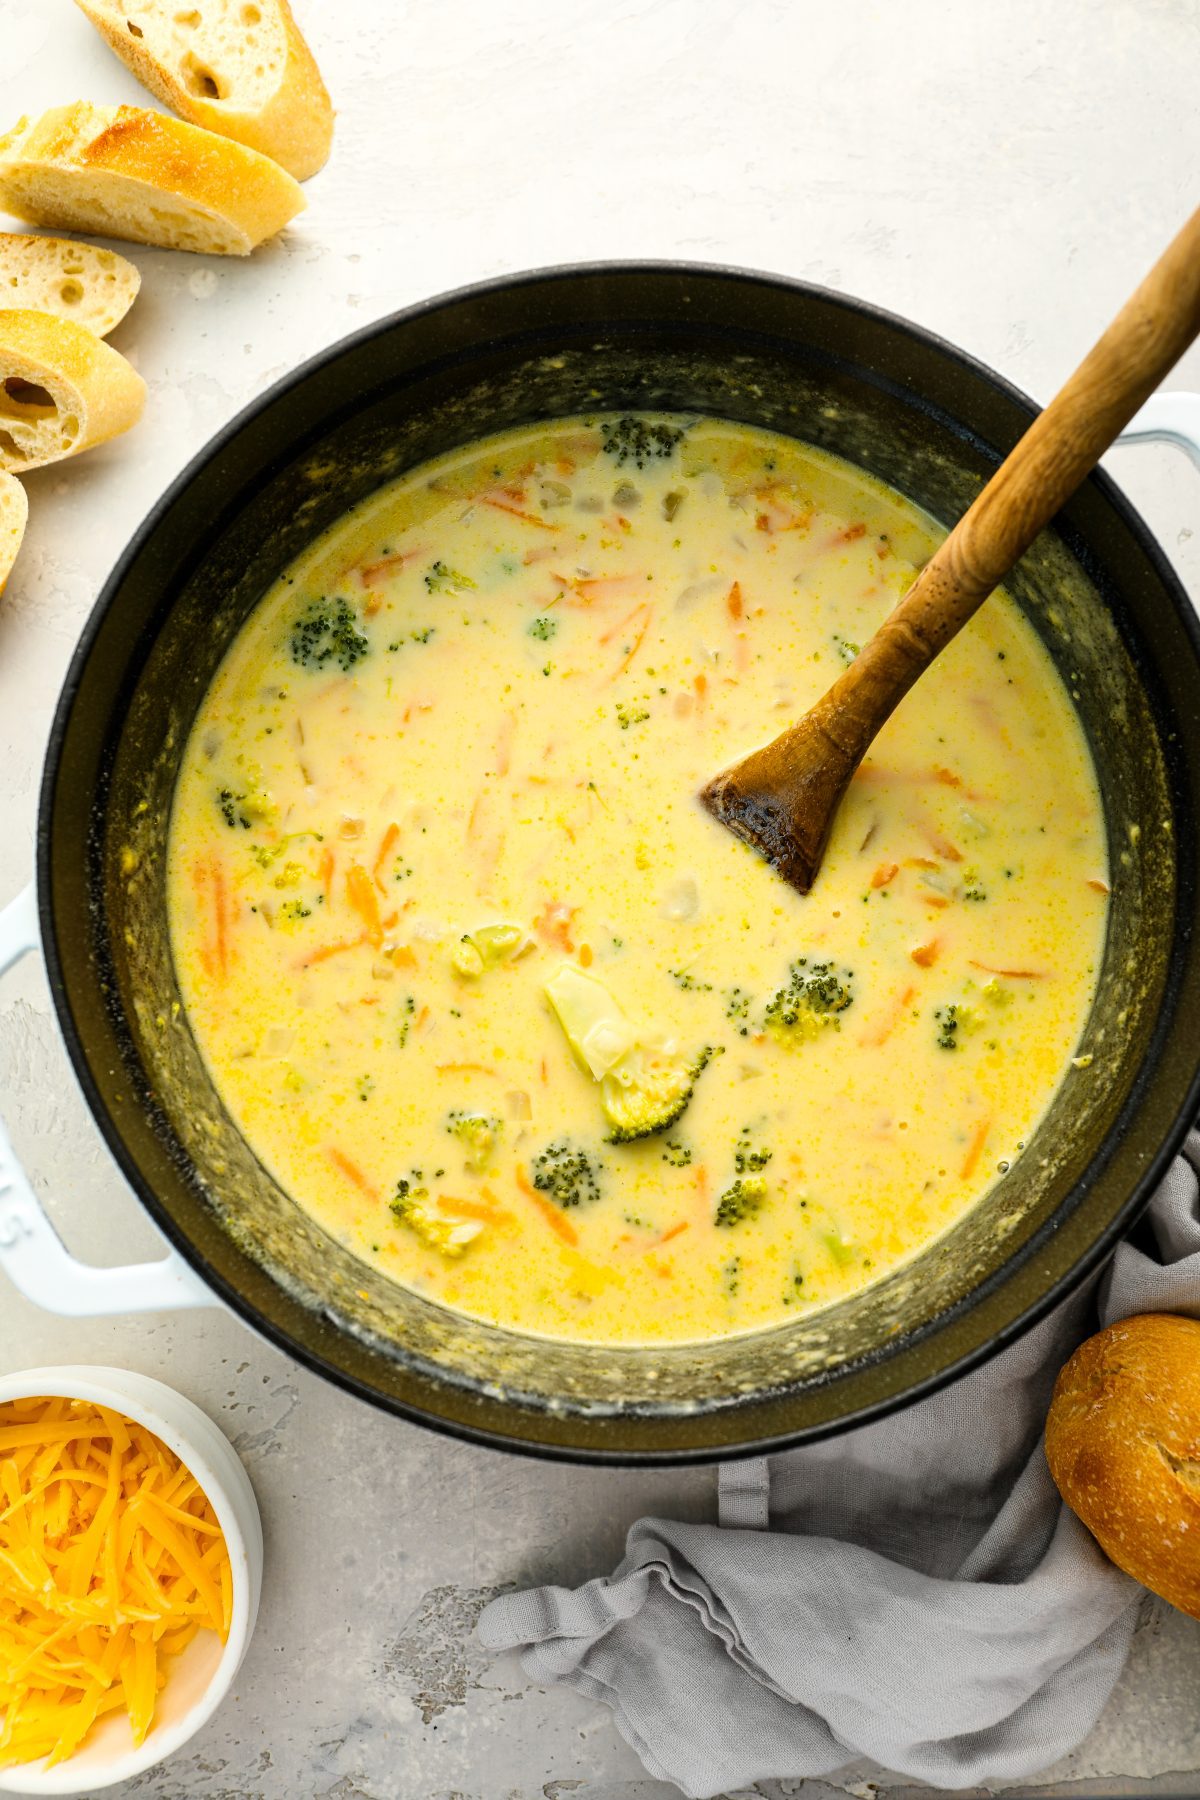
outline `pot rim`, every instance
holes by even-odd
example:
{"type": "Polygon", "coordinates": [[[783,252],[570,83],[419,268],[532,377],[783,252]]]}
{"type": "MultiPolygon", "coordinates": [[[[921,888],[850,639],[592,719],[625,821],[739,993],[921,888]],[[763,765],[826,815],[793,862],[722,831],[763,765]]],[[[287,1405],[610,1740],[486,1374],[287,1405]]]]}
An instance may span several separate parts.
{"type": "MultiPolygon", "coordinates": [[[[130,538],[105,580],[72,653],[49,731],[38,801],[36,860],[38,907],[43,953],[59,1029],[90,1112],[116,1164],[160,1232],[211,1290],[252,1330],[309,1370],[374,1407],[440,1433],[504,1452],[559,1462],[619,1467],[700,1465],[770,1453],[845,1433],[910,1406],[965,1376],[1022,1336],[1086,1281],[1102,1265],[1151,1197],[1200,1109],[1200,1062],[1156,1153],[1145,1162],[1124,1203],[1070,1269],[986,1340],[898,1392],[863,1403],[836,1420],[749,1439],[728,1449],[706,1446],[650,1450],[570,1446],[513,1436],[444,1416],[385,1393],[294,1339],[207,1263],[141,1173],[94,1079],[69,1000],[52,910],[51,817],[61,755],[72,708],[97,635],[132,564],[193,480],[253,419],[348,352],[417,318],[491,294],[586,277],[649,275],[710,278],[804,294],[857,317],[866,317],[947,357],[993,389],[1031,421],[1041,410],[1029,396],[986,364],[941,335],[871,302],[798,278],[736,265],[680,259],[617,259],[536,267],[462,285],[384,315],[316,352],[248,403],[201,447],[156,500],[130,538]]],[[[1098,465],[1087,478],[1132,536],[1174,602],[1176,614],[1200,662],[1200,619],[1158,540],[1113,478],[1098,465]]],[[[1004,1281],[1006,1269],[994,1271],[963,1304],[975,1303],[1004,1281]]]]}

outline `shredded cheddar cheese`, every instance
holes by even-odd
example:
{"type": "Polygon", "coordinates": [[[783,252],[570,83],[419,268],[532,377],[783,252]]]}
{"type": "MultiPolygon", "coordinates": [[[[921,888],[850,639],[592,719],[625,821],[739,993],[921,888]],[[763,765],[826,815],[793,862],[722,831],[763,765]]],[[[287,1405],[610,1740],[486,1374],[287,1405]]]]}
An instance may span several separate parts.
{"type": "Polygon", "coordinates": [[[0,1404],[0,1766],[47,1757],[51,1766],[74,1754],[97,1718],[124,1707],[137,1745],[146,1738],[165,1679],[164,1659],[181,1652],[201,1628],[227,1638],[233,1604],[229,1554],[210,1501],[180,1459],[147,1429],[105,1407],[64,1398],[35,1398],[0,1404]]]}

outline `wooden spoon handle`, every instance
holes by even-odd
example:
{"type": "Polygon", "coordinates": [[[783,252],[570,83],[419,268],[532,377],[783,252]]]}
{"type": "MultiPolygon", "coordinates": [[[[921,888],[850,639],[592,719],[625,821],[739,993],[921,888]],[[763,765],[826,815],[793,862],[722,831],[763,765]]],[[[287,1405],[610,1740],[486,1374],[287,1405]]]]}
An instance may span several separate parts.
{"type": "Polygon", "coordinates": [[[916,582],[851,665],[807,717],[839,759],[854,768],[892,711],[932,660],[969,619],[1080,483],[1200,331],[1200,208],[1191,217],[1087,356],[1027,431],[923,569],[916,582]]]}

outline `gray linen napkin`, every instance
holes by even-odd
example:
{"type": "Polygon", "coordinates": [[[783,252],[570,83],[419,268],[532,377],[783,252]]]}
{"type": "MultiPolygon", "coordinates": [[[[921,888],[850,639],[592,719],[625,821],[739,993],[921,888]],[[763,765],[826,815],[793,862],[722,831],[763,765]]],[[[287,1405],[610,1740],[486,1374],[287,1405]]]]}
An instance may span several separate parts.
{"type": "Polygon", "coordinates": [[[502,1595],[480,1617],[479,1636],[489,1649],[522,1648],[526,1672],[542,1683],[562,1682],[612,1707],[618,1727],[651,1774],[701,1798],[763,1779],[821,1776],[864,1756],[892,1771],[943,1788],[1032,1775],[1077,1745],[1100,1715],[1127,1655],[1141,1589],[1106,1561],[1082,1526],[1060,1503],[1043,1458],[1041,1431],[1055,1375],[1075,1344],[1101,1321],[1157,1309],[1200,1317],[1200,1132],[1195,1132],[1159,1190],[1148,1215],[1158,1257],[1123,1243],[1103,1277],[979,1371],[900,1414],[812,1448],[721,1467],[717,1527],[643,1518],[629,1531],[626,1556],[614,1573],[573,1590],[551,1587],[502,1595]]]}

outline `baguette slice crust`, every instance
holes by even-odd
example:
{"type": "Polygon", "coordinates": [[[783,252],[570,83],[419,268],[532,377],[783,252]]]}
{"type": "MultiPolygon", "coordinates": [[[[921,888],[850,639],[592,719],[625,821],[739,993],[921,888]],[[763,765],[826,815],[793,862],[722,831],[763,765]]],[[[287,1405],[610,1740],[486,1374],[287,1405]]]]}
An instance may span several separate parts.
{"type": "Polygon", "coordinates": [[[1122,1320],[1084,1342],[1059,1374],[1047,1422],[1045,1444],[1050,1471],[1062,1495],[1117,1566],[1184,1612],[1200,1619],[1200,1321],[1166,1314],[1149,1314],[1122,1320]]]}
{"type": "Polygon", "coordinates": [[[130,428],[142,414],[146,385],[126,359],[84,327],[42,312],[12,309],[0,312],[0,469],[11,472],[32,469],[81,452],[130,428]]]}
{"type": "Polygon", "coordinates": [[[27,519],[28,503],[24,488],[15,477],[7,473],[0,473],[0,593],[1,595],[23,539],[27,519]]]}
{"type": "Polygon", "coordinates": [[[297,180],[305,180],[322,168],[330,152],[334,118],[331,101],[314,59],[293,18],[287,0],[76,0],[76,4],[143,85],[185,119],[272,157],[297,180]]]}
{"type": "Polygon", "coordinates": [[[48,312],[86,327],[98,336],[106,336],[127,313],[139,291],[141,277],[137,267],[115,252],[69,239],[0,232],[0,302],[8,308],[48,312]]]}
{"type": "Polygon", "coordinates": [[[305,206],[304,194],[294,179],[267,157],[225,138],[150,110],[125,106],[105,108],[79,102],[47,111],[33,122],[26,118],[0,140],[0,205],[26,221],[203,253],[244,255],[278,231],[305,206]]]}

